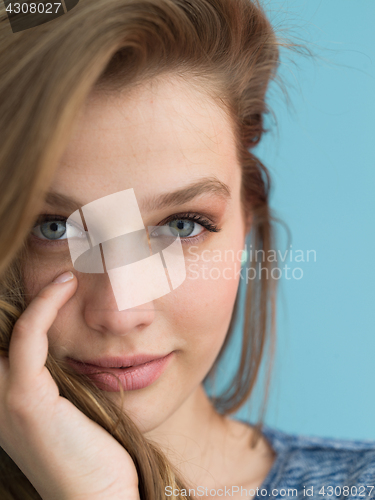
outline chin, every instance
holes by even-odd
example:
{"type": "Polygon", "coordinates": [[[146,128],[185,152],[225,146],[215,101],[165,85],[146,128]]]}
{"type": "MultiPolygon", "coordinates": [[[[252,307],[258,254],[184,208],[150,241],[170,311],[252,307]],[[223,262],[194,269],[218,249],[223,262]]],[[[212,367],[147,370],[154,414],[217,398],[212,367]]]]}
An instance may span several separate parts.
{"type": "Polygon", "coordinates": [[[181,404],[181,391],[178,395],[173,404],[173,392],[169,390],[157,391],[151,391],[152,385],[147,388],[135,391],[124,392],[124,398],[121,406],[121,394],[118,392],[109,392],[105,391],[105,396],[116,404],[121,411],[125,413],[134,423],[143,434],[153,431],[169,419],[177,410],[181,404]]]}

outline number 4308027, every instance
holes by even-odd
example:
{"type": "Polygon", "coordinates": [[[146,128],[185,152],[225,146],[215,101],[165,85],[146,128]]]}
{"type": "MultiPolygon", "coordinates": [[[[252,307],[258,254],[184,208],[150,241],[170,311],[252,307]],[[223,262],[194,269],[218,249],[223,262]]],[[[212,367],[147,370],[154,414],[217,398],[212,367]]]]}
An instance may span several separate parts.
{"type": "Polygon", "coordinates": [[[369,497],[374,490],[375,486],[364,485],[360,485],[356,486],[337,486],[336,487],[330,486],[322,486],[319,491],[319,495],[331,497],[331,496],[342,497],[348,496],[369,497]]]}
{"type": "Polygon", "coordinates": [[[57,13],[60,7],[63,8],[61,3],[30,3],[13,3],[15,4],[10,3],[6,8],[6,11],[12,13],[17,14],[21,12],[25,14],[29,13],[32,14],[37,13],[42,14],[47,13],[57,13]]]}

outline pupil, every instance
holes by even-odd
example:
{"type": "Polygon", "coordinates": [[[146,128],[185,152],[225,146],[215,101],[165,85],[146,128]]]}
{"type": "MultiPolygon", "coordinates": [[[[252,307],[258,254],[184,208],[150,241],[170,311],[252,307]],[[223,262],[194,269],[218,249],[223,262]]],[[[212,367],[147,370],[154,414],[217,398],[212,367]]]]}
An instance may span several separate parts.
{"type": "Polygon", "coordinates": [[[58,226],[54,221],[50,226],[51,231],[56,232],[58,230],[58,226]]]}
{"type": "Polygon", "coordinates": [[[184,228],[184,222],[181,220],[177,222],[177,228],[181,230],[184,228]]]}

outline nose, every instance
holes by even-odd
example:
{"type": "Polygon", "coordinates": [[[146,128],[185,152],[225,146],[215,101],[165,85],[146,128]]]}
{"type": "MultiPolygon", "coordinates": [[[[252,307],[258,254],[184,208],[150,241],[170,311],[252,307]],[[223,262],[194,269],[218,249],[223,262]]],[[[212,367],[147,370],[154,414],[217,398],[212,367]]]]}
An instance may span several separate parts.
{"type": "Polygon", "coordinates": [[[155,310],[154,303],[150,302],[121,311],[119,311],[109,278],[107,274],[92,275],[89,279],[87,274],[86,277],[82,292],[84,296],[84,318],[86,323],[90,328],[100,332],[119,336],[123,336],[136,329],[140,329],[149,325],[153,322],[155,315],[155,310]]]}

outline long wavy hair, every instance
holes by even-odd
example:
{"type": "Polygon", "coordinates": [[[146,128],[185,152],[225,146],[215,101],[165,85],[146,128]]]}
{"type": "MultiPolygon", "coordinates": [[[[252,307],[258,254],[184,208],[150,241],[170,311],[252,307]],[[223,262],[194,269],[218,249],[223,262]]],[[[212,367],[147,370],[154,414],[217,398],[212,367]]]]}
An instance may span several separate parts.
{"type": "MultiPolygon", "coordinates": [[[[280,50],[285,43],[278,39],[261,5],[255,0],[80,0],[79,4],[66,14],[45,24],[17,33],[12,33],[4,8],[0,11],[0,271],[0,355],[7,356],[13,325],[25,307],[20,261],[27,236],[35,220],[59,159],[63,152],[78,114],[90,92],[117,92],[164,74],[176,74],[207,92],[231,116],[242,172],[242,201],[245,212],[252,215],[251,243],[253,249],[270,250],[273,246],[273,220],[268,203],[270,180],[267,170],[251,151],[264,134],[264,116],[268,112],[265,97],[269,82],[276,77],[280,50]]],[[[46,364],[62,395],[86,415],[107,430],[130,454],[138,471],[140,499],[145,500],[163,500],[167,484],[182,490],[185,483],[157,446],[147,440],[128,417],[83,375],[79,375],[49,354],[46,364]]],[[[257,380],[262,359],[266,353],[271,361],[274,343],[275,281],[263,277],[250,282],[247,288],[241,353],[238,369],[223,393],[212,397],[213,404],[222,415],[234,412],[247,400],[257,380]]],[[[12,460],[2,450],[0,464],[0,497],[5,500],[41,499],[38,493],[12,460]]],[[[238,312],[238,297],[228,334],[210,375],[227,347],[238,312]]],[[[246,265],[255,267],[256,263],[250,260],[246,265]]],[[[275,265],[265,260],[264,267],[275,265]]],[[[255,429],[261,430],[261,418],[255,429]]]]}

